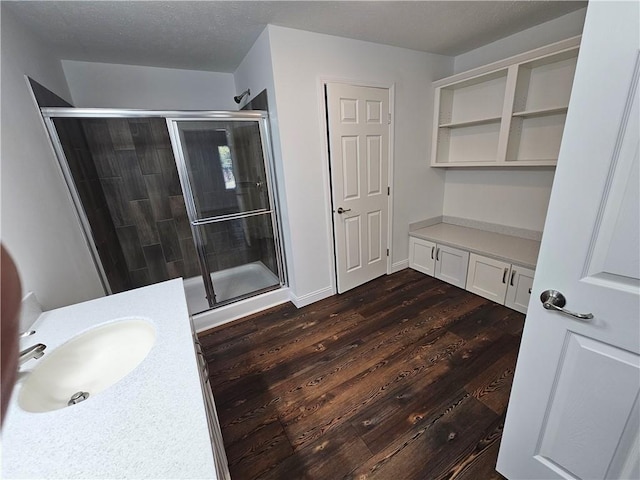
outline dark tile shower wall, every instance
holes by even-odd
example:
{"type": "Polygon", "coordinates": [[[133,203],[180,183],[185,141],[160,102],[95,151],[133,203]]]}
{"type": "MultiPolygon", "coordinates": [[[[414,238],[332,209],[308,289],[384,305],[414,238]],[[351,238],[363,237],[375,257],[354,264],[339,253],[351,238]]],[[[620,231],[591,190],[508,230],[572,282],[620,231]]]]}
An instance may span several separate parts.
{"type": "Polygon", "coordinates": [[[117,243],[121,248],[131,289],[179,277],[191,277],[200,275],[200,270],[165,121],[161,119],[146,118],[142,119],[83,119],[82,123],[88,144],[114,227],[117,243]]]}
{"type": "Polygon", "coordinates": [[[53,120],[66,156],[68,166],[74,179],[74,183],[93,233],[94,242],[110,286],[114,294],[131,288],[131,283],[122,249],[119,243],[115,228],[96,168],[92,160],[80,120],[71,118],[61,118],[53,120]]]}

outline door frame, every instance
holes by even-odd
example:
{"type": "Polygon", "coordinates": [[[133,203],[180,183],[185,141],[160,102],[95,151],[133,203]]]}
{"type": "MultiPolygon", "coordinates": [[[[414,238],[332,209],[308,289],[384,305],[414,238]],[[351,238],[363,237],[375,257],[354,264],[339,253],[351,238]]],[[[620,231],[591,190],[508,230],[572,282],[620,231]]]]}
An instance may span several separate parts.
{"type": "Polygon", "coordinates": [[[387,83],[346,77],[320,76],[317,83],[318,96],[322,147],[323,169],[323,186],[325,202],[327,240],[332,261],[331,289],[333,295],[337,294],[337,263],[335,247],[335,229],[332,199],[332,184],[330,172],[330,161],[328,136],[329,132],[327,104],[325,94],[325,88],[328,83],[337,83],[361,87],[382,88],[389,90],[389,112],[391,116],[391,123],[389,124],[388,167],[388,185],[390,189],[390,193],[387,197],[388,214],[387,219],[387,244],[389,252],[386,263],[386,275],[393,273],[392,263],[393,253],[393,234],[394,158],[395,94],[395,83],[387,83]]]}

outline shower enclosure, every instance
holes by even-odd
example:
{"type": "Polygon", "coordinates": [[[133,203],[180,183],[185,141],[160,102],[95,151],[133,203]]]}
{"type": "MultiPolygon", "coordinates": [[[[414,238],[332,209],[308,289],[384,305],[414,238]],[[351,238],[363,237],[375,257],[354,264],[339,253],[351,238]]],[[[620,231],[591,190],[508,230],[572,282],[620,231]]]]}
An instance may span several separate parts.
{"type": "Polygon", "coordinates": [[[106,293],[115,293],[182,276],[190,314],[196,314],[285,286],[286,280],[281,244],[267,114],[260,111],[225,112],[152,111],[108,109],[42,108],[42,113],[106,293]]]}

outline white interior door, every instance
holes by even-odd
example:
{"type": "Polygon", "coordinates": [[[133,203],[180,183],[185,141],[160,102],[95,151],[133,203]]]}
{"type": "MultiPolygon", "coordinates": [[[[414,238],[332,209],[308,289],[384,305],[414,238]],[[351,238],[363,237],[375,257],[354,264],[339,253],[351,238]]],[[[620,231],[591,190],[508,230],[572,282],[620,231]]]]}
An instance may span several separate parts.
{"type": "Polygon", "coordinates": [[[335,247],[338,292],[341,293],[387,273],[388,223],[389,89],[332,83],[327,85],[327,101],[335,247]]]}
{"type": "Polygon", "coordinates": [[[569,109],[540,252],[499,455],[497,469],[509,479],[640,479],[639,441],[640,343],[640,203],[638,78],[639,74],[639,2],[593,2],[589,4],[569,109]],[[547,289],[559,290],[566,298],[566,309],[581,313],[592,313],[594,318],[582,320],[560,312],[544,309],[538,297],[547,289]]]}

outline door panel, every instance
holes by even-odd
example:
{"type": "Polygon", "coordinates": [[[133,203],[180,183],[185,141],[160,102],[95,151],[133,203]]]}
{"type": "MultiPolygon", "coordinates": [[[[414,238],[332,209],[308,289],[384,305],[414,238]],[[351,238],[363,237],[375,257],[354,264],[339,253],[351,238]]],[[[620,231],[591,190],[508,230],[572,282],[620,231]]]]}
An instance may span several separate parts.
{"type": "MultiPolygon", "coordinates": [[[[274,200],[271,193],[272,179],[270,157],[265,139],[269,135],[265,118],[246,117],[237,119],[167,118],[186,206],[189,222],[199,256],[203,282],[190,282],[190,291],[205,294],[210,308],[276,288],[283,284],[284,274],[274,200]]],[[[198,311],[203,311],[205,306],[201,305],[198,311]]]]}
{"type": "Polygon", "coordinates": [[[382,148],[383,142],[381,136],[367,136],[367,154],[366,158],[367,162],[367,195],[377,195],[382,193],[383,186],[381,182],[382,178],[382,159],[383,155],[382,148]]]}
{"type": "Polygon", "coordinates": [[[470,254],[466,288],[469,291],[500,304],[504,303],[507,286],[508,275],[511,265],[508,263],[474,254],[470,254]]]}
{"type": "Polygon", "coordinates": [[[360,161],[358,137],[354,136],[342,137],[342,159],[343,171],[342,184],[344,185],[342,201],[352,200],[360,198],[360,161]]]}
{"type": "Polygon", "coordinates": [[[513,265],[505,300],[505,306],[526,314],[531,296],[534,276],[534,271],[517,265],[513,265]]]}
{"type": "Polygon", "coordinates": [[[382,212],[378,211],[370,212],[367,215],[368,225],[367,223],[368,241],[368,248],[367,250],[369,255],[368,262],[370,264],[381,261],[382,259],[382,249],[381,251],[382,244],[381,240],[382,234],[382,226],[381,224],[382,212]]]}
{"type": "Polygon", "coordinates": [[[342,84],[327,84],[327,103],[334,226],[334,234],[338,292],[340,293],[387,273],[388,219],[388,170],[389,128],[387,120],[389,109],[389,93],[387,89],[354,86],[342,84]]]}
{"type": "Polygon", "coordinates": [[[469,252],[457,249],[451,247],[438,245],[436,257],[436,277],[446,282],[465,289],[469,259],[469,252]]]}
{"type": "Polygon", "coordinates": [[[346,251],[346,271],[349,272],[359,269],[362,265],[361,240],[361,224],[359,215],[344,219],[345,229],[344,227],[347,250],[346,251]]]}
{"type": "Polygon", "coordinates": [[[549,462],[550,467],[561,470],[566,478],[604,478],[629,419],[640,388],[640,371],[637,355],[571,332],[567,332],[564,351],[559,363],[557,379],[545,412],[546,420],[541,429],[540,445],[537,452],[543,462],[549,462]]]}
{"type": "Polygon", "coordinates": [[[436,244],[422,239],[418,239],[414,237],[410,237],[409,248],[410,249],[409,256],[410,267],[416,270],[435,277],[435,254],[436,244]]]}
{"type": "Polygon", "coordinates": [[[638,407],[640,359],[640,290],[638,218],[640,214],[638,199],[638,150],[640,143],[638,84],[640,77],[639,47],[640,9],[638,2],[589,2],[588,10],[570,103],[533,286],[533,299],[529,306],[498,461],[497,469],[508,478],[582,479],[634,478],[640,470],[640,453],[638,449],[638,407]],[[565,309],[594,315],[592,319],[581,320],[571,315],[545,309],[537,299],[547,289],[559,290],[566,298],[565,309]]]}

